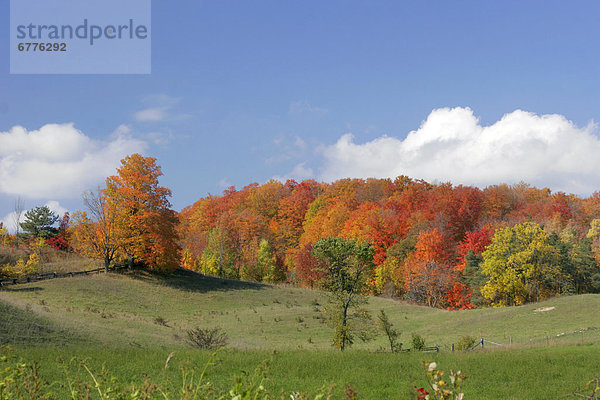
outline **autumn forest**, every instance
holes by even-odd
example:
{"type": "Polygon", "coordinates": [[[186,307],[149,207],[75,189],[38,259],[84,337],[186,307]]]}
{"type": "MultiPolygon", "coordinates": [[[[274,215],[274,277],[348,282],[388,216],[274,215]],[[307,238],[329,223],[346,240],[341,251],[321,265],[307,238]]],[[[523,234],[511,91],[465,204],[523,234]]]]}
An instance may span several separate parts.
{"type": "Polygon", "coordinates": [[[482,189],[445,183],[435,184],[399,175],[396,179],[345,179],[322,184],[313,180],[280,182],[273,180],[261,185],[253,183],[240,190],[230,187],[221,195],[202,198],[178,214],[184,267],[208,274],[238,279],[274,282],[287,282],[306,287],[318,286],[325,269],[314,256],[313,245],[321,239],[332,237],[350,238],[370,243],[374,250],[374,266],[368,287],[371,294],[383,294],[434,307],[460,309],[491,305],[496,306],[515,305],[542,300],[552,296],[600,292],[600,191],[587,198],[529,186],[525,183],[514,185],[499,184],[482,189]]]}
{"type": "MultiPolygon", "coordinates": [[[[329,183],[307,180],[300,182],[271,180],[263,184],[252,183],[241,189],[230,187],[220,195],[210,195],[176,213],[169,204],[170,190],[159,185],[161,169],[154,158],[134,154],[124,159],[116,175],[107,178],[105,187],[84,194],[84,210],[62,217],[59,228],[51,228],[59,219],[41,208],[27,216],[30,220],[21,224],[24,232],[9,236],[3,228],[5,246],[27,240],[32,247],[44,245],[102,260],[106,269],[115,264],[142,266],[157,270],[174,270],[180,266],[216,277],[270,283],[283,282],[303,287],[322,288],[329,272],[323,260],[316,255],[315,245],[324,239],[341,238],[370,246],[371,258],[362,294],[383,295],[437,308],[460,309],[489,306],[508,306],[540,301],[554,296],[600,292],[600,191],[584,198],[522,183],[515,185],[498,184],[484,188],[429,182],[404,176],[393,179],[344,179],[329,183]]],[[[0,270],[4,278],[33,271],[37,261],[34,251],[29,260],[14,266],[4,265],[0,270]]]]}

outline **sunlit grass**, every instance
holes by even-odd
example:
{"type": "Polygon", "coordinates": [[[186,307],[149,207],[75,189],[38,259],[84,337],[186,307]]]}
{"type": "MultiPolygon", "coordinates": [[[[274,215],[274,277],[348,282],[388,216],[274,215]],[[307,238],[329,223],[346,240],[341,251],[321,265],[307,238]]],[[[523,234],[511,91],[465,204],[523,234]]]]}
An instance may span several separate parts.
{"type": "MultiPolygon", "coordinates": [[[[218,353],[216,365],[209,369],[208,378],[220,391],[231,387],[235,377],[243,371],[250,372],[265,360],[270,360],[267,387],[276,394],[282,390],[287,393],[299,390],[315,393],[325,386],[335,385],[334,399],[341,399],[347,385],[351,385],[362,399],[408,399],[412,386],[426,386],[422,363],[426,360],[437,362],[441,370],[460,369],[467,377],[463,387],[468,399],[541,399],[560,398],[581,388],[592,377],[600,373],[600,367],[597,363],[600,345],[557,347],[510,351],[488,351],[477,353],[436,354],[432,353],[406,353],[398,354],[351,351],[343,353],[332,351],[301,351],[295,350],[275,352],[251,350],[243,351],[226,350],[218,353]]],[[[175,391],[181,380],[181,368],[202,368],[212,355],[207,351],[177,349],[167,371],[163,368],[170,349],[150,351],[132,348],[115,350],[95,347],[73,347],[62,349],[49,347],[19,348],[13,350],[23,358],[40,362],[42,376],[50,382],[59,381],[64,378],[58,360],[87,359],[92,370],[100,370],[103,364],[120,381],[141,383],[144,379],[143,373],[149,374],[154,382],[163,384],[175,391]]]]}
{"type": "MultiPolygon", "coordinates": [[[[141,272],[128,274],[108,274],[56,279],[0,289],[0,299],[20,309],[28,308],[35,315],[42,316],[61,328],[82,333],[96,343],[149,347],[160,346],[187,346],[185,341],[186,331],[198,327],[220,327],[230,336],[230,347],[241,349],[330,349],[331,331],[324,322],[323,310],[327,298],[322,292],[283,286],[275,286],[205,277],[183,272],[164,277],[141,272]]],[[[445,352],[465,334],[507,345],[512,341],[514,347],[593,343],[600,343],[600,321],[596,315],[600,305],[600,294],[557,298],[542,303],[510,308],[472,310],[453,312],[412,305],[384,298],[371,298],[367,307],[374,315],[383,308],[401,334],[401,339],[407,347],[413,332],[425,337],[428,345],[439,344],[445,352]],[[535,312],[539,307],[554,307],[551,311],[535,312]]],[[[358,349],[375,350],[385,345],[384,337],[365,344],[357,342],[354,347],[358,349]]]]}
{"type": "Polygon", "coordinates": [[[183,271],[165,277],[138,271],[55,279],[0,289],[0,341],[12,343],[19,356],[40,361],[43,375],[50,381],[61,380],[57,359],[88,358],[91,366],[99,369],[103,363],[120,380],[142,380],[142,371],[162,382],[166,379],[174,385],[180,382],[179,365],[186,362],[202,367],[211,354],[193,348],[186,340],[186,330],[198,327],[221,327],[229,336],[229,346],[217,356],[222,361],[211,369],[210,379],[222,389],[229,388],[235,375],[252,369],[266,359],[272,359],[269,383],[274,390],[303,390],[314,393],[324,385],[335,384],[338,399],[348,383],[365,399],[407,398],[412,385],[425,385],[421,362],[436,359],[442,370],[462,369],[468,377],[463,388],[469,399],[537,399],[558,398],[579,388],[600,371],[597,360],[600,355],[600,323],[597,314],[600,304],[600,294],[557,298],[538,304],[499,309],[487,309],[452,312],[411,305],[385,298],[371,298],[367,306],[374,314],[383,308],[401,334],[400,340],[409,348],[412,333],[422,334],[428,345],[441,344],[441,354],[415,352],[392,354],[376,351],[386,345],[383,336],[370,343],[358,342],[343,355],[331,347],[331,331],[323,321],[323,309],[327,298],[322,292],[283,286],[275,286],[205,277],[183,271]],[[464,334],[505,344],[499,348],[487,344],[484,351],[450,353],[450,346],[464,334]],[[168,370],[164,371],[164,361],[172,350],[176,353],[168,370]],[[548,311],[535,311],[542,308],[555,307],[548,311]],[[507,346],[512,336],[513,346],[507,346]]]}

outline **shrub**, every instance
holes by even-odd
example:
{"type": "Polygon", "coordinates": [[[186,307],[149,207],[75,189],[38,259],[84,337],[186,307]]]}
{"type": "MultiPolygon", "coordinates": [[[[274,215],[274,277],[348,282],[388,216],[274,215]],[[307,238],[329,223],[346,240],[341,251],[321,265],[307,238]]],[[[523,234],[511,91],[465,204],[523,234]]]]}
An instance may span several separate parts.
{"type": "Polygon", "coordinates": [[[592,400],[596,400],[600,399],[600,377],[596,377],[587,383],[583,390],[579,392],[573,393],[567,396],[582,398],[592,400]]]}
{"type": "Polygon", "coordinates": [[[401,351],[402,347],[402,343],[397,341],[400,334],[393,326],[393,325],[389,320],[387,315],[384,310],[380,310],[380,314],[378,315],[379,325],[380,329],[384,332],[389,341],[390,347],[391,352],[397,352],[401,351]]]}
{"type": "Polygon", "coordinates": [[[227,345],[228,341],[228,335],[218,327],[213,328],[197,328],[187,331],[188,339],[192,344],[197,346],[203,349],[218,349],[227,345]]]}
{"type": "Polygon", "coordinates": [[[477,339],[471,336],[465,335],[467,336],[462,336],[459,340],[456,346],[457,351],[458,350],[466,350],[470,349],[477,343],[477,339]]]}
{"type": "Polygon", "coordinates": [[[428,380],[430,393],[424,388],[414,387],[417,396],[417,400],[463,400],[465,396],[461,390],[462,382],[466,378],[461,375],[461,371],[457,371],[455,372],[451,370],[447,380],[444,379],[444,371],[438,371],[436,362],[426,362],[424,365],[428,380]]]}
{"type": "Polygon", "coordinates": [[[413,333],[412,336],[412,344],[414,349],[417,350],[422,350],[425,346],[425,339],[421,336],[415,333],[413,333]]]}

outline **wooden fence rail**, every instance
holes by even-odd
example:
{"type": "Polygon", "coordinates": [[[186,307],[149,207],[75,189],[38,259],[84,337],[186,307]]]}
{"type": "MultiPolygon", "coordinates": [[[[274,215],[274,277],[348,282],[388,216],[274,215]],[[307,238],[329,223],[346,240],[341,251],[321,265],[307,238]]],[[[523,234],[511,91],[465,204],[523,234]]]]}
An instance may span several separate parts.
{"type": "MultiPolygon", "coordinates": [[[[94,273],[99,273],[104,272],[105,268],[101,267],[102,268],[98,268],[90,270],[61,273],[54,272],[41,274],[19,278],[0,279],[0,288],[10,285],[24,284],[44,280],[51,279],[68,277],[72,277],[80,275],[86,275],[94,273]]],[[[127,268],[127,266],[122,266],[118,267],[113,267],[109,269],[109,272],[127,268]]]]}
{"type": "Polygon", "coordinates": [[[422,348],[421,351],[432,351],[439,352],[439,345],[436,344],[435,346],[431,346],[422,348]]]}

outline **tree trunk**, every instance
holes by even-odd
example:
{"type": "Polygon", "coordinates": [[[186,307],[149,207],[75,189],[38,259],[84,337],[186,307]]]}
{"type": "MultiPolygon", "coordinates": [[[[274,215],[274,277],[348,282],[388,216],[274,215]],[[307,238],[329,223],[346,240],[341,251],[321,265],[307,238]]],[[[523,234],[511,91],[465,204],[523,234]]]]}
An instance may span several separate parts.
{"type": "Polygon", "coordinates": [[[128,255],[128,270],[130,270],[131,271],[133,267],[133,255],[129,254],[128,255]]]}
{"type": "Polygon", "coordinates": [[[351,295],[350,295],[347,300],[344,304],[344,308],[342,318],[342,334],[341,343],[340,347],[341,351],[344,351],[347,338],[347,328],[346,330],[347,324],[347,314],[351,299],[351,295]]]}

